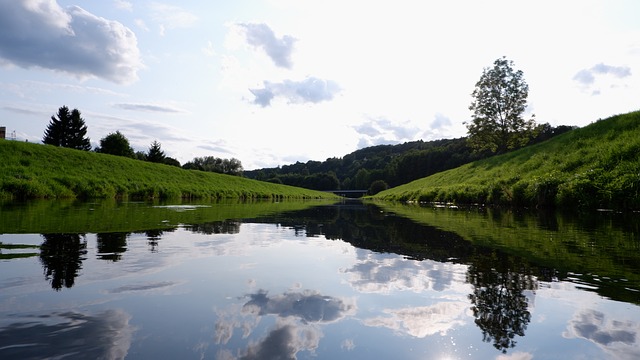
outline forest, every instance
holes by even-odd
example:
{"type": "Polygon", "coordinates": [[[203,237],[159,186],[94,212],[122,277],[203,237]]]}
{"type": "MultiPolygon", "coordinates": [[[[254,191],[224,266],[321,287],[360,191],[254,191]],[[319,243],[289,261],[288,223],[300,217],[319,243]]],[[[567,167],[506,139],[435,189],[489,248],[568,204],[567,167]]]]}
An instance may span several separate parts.
{"type": "MultiPolygon", "coordinates": [[[[488,150],[478,151],[471,147],[467,137],[429,141],[416,141],[393,145],[380,145],[357,150],[340,158],[329,158],[324,161],[307,161],[279,167],[245,171],[244,176],[253,179],[318,190],[369,190],[369,194],[372,195],[387,188],[393,187],[471,162],[493,156],[494,152],[488,150]]],[[[554,127],[546,123],[536,127],[536,136],[526,144],[531,145],[544,141],[574,128],[570,126],[562,125],[554,127]]]]}

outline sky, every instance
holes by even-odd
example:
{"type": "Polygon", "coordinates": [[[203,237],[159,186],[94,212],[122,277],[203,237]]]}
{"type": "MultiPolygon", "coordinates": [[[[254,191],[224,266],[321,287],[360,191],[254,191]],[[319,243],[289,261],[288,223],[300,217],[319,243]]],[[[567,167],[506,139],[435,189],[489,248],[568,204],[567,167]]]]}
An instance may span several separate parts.
{"type": "Polygon", "coordinates": [[[584,126],[603,118],[640,109],[640,0],[433,1],[243,0],[225,1],[157,0],[0,0],[0,126],[6,126],[7,138],[40,143],[51,118],[63,104],[82,113],[93,147],[110,132],[121,131],[136,151],[147,151],[152,141],[159,141],[165,153],[183,163],[202,156],[239,159],[247,170],[343,156],[366,146],[463,137],[468,133],[464,123],[470,120],[471,94],[484,69],[503,56],[513,61],[515,70],[522,70],[530,89],[526,117],[533,115],[539,124],[584,126]]]}

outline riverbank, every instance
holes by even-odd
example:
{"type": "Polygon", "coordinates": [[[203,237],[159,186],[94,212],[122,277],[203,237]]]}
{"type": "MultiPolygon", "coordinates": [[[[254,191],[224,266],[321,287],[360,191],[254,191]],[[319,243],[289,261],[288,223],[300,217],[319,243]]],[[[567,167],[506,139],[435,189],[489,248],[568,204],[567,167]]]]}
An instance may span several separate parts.
{"type": "Polygon", "coordinates": [[[235,176],[192,170],[187,170],[172,166],[147,162],[116,156],[45,145],[4,140],[0,140],[0,198],[10,199],[87,198],[122,198],[139,199],[162,198],[216,199],[231,198],[249,199],[266,198],[289,198],[304,199],[337,198],[334,194],[258,181],[235,176]]]}
{"type": "Polygon", "coordinates": [[[509,153],[468,164],[402,185],[376,194],[375,199],[398,201],[471,203],[514,206],[604,209],[640,209],[640,111],[614,116],[568,132],[541,143],[509,153]]]}

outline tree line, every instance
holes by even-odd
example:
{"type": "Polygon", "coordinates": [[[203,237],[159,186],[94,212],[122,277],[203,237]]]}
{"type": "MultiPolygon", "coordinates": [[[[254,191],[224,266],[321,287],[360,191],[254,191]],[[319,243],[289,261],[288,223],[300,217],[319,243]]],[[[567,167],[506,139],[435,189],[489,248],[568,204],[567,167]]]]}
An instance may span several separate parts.
{"type": "MultiPolygon", "coordinates": [[[[375,194],[388,188],[398,186],[427,176],[495,155],[490,151],[477,151],[470,145],[467,136],[462,138],[435,140],[426,142],[421,140],[395,145],[379,145],[361,149],[339,158],[329,158],[324,161],[310,161],[270,168],[266,168],[244,172],[244,176],[249,178],[318,190],[368,190],[368,194],[375,194]]],[[[537,135],[528,144],[541,142],[572,129],[569,125],[554,127],[549,124],[542,124],[537,127],[537,135]]]]}
{"type": "MultiPolygon", "coordinates": [[[[186,169],[206,171],[242,176],[243,170],[241,162],[237,159],[222,159],[211,156],[203,157],[197,157],[182,166],[177,159],[167,156],[161,147],[161,143],[155,140],[151,143],[147,151],[134,151],[126,137],[119,131],[104,136],[99,142],[99,146],[92,150],[99,153],[126,157],[139,160],[179,167],[186,169]]],[[[58,109],[57,114],[53,116],[44,133],[43,140],[44,144],[86,151],[92,151],[90,140],[87,136],[87,126],[78,109],[70,110],[67,106],[63,106],[58,109]]]]}

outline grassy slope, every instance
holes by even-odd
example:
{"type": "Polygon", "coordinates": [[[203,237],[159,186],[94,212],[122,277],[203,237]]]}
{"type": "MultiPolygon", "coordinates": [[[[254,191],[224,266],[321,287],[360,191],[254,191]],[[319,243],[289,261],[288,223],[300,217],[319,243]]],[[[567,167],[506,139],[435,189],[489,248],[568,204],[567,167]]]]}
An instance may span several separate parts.
{"type": "Polygon", "coordinates": [[[379,193],[376,198],[387,200],[414,201],[450,201],[462,203],[506,204],[532,206],[545,206],[554,205],[568,207],[634,209],[640,208],[640,111],[615,116],[569,132],[545,142],[510,153],[465,165],[461,167],[440,173],[379,193]]]}
{"type": "Polygon", "coordinates": [[[207,199],[212,198],[327,198],[333,195],[321,192],[251,180],[239,177],[198,171],[184,170],[177,167],[140,161],[116,156],[36,144],[0,140],[0,198],[112,198],[120,196],[134,198],[173,198],[182,197],[207,199]]]}

